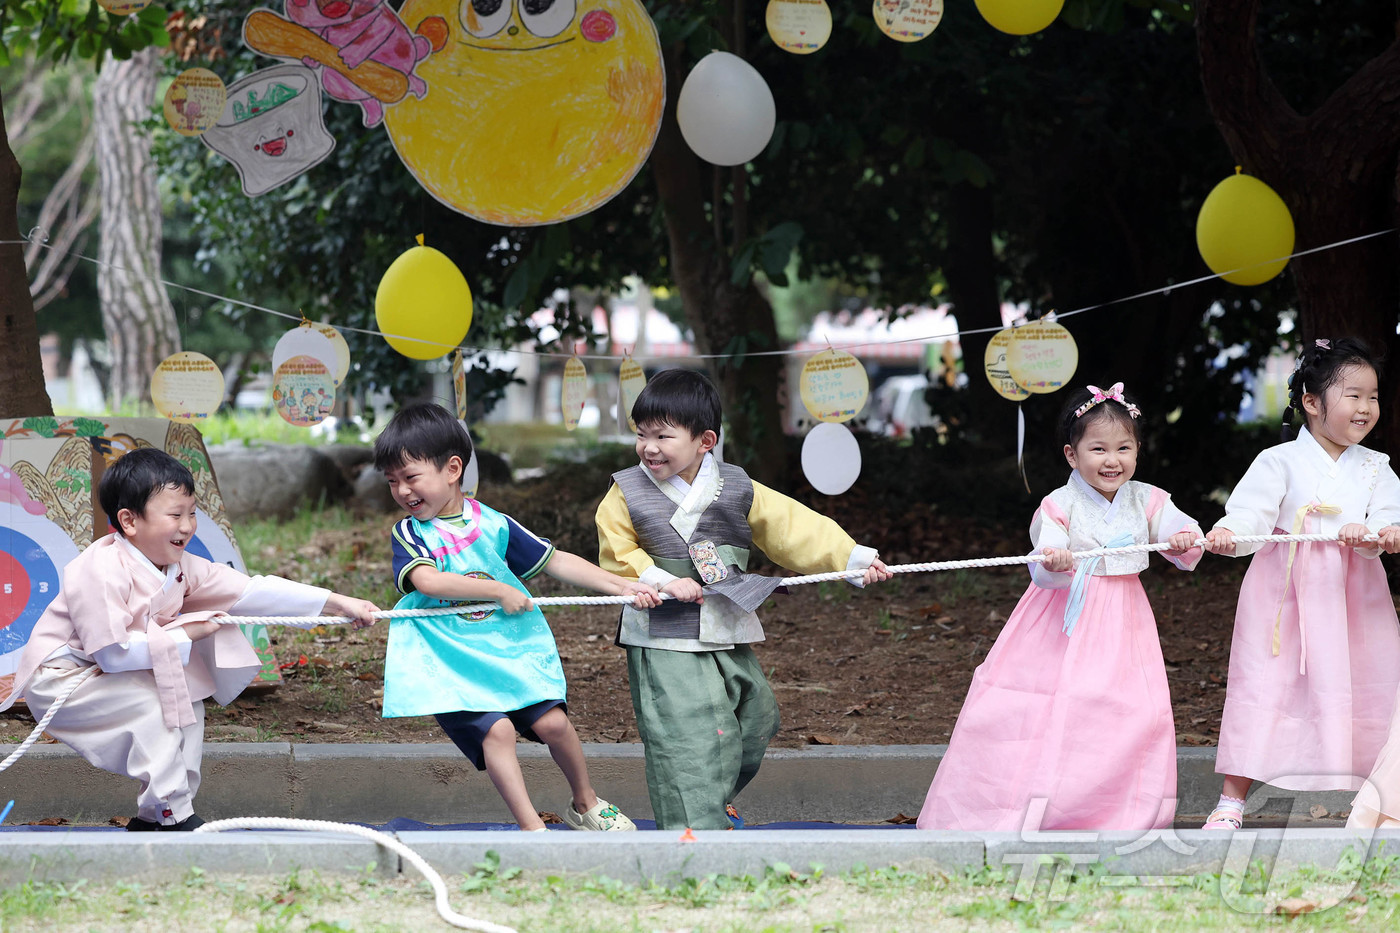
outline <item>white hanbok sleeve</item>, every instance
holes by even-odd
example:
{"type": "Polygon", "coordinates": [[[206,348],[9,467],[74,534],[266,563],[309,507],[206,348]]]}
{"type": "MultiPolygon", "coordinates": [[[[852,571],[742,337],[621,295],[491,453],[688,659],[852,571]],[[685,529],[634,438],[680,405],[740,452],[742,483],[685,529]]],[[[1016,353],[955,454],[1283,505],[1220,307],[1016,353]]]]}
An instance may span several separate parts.
{"type": "Polygon", "coordinates": [[[1368,505],[1366,525],[1372,533],[1378,533],[1387,526],[1400,524],[1400,478],[1390,466],[1388,460],[1380,466],[1376,488],[1373,489],[1368,505]]]}
{"type": "MultiPolygon", "coordinates": [[[[1215,523],[1214,528],[1226,528],[1236,535],[1270,535],[1278,526],[1280,509],[1287,490],[1286,468],[1280,457],[1270,456],[1266,453],[1257,457],[1235,487],[1225,505],[1226,515],[1215,523]]],[[[1235,556],[1247,556],[1260,549],[1263,545],[1256,543],[1242,543],[1236,546],[1235,556]]]]}
{"type": "MultiPolygon", "coordinates": [[[[1029,533],[1034,544],[1030,556],[1042,555],[1042,549],[1047,547],[1068,549],[1070,545],[1067,525],[1062,522],[1063,513],[1053,506],[1047,497],[1033,517],[1029,533]],[[1047,506],[1051,509],[1054,517],[1047,515],[1047,506]]],[[[1046,569],[1037,561],[1029,564],[1031,580],[1036,586],[1046,589],[1060,589],[1069,587],[1073,579],[1073,571],[1053,572],[1046,569]]]]}
{"type": "MultiPolygon", "coordinates": [[[[1193,531],[1198,537],[1202,537],[1200,526],[1195,520],[1177,508],[1169,496],[1149,522],[1149,541],[1154,544],[1167,542],[1173,534],[1183,531],[1193,531]]],[[[1188,550],[1177,556],[1172,556],[1164,552],[1160,552],[1162,556],[1178,568],[1187,571],[1194,570],[1204,553],[1204,548],[1197,547],[1188,550]]]]}
{"type": "Polygon", "coordinates": [[[230,616],[310,616],[319,615],[331,594],[330,590],[271,575],[258,575],[250,578],[240,597],[228,610],[230,616]]]}
{"type": "MultiPolygon", "coordinates": [[[[128,642],[101,647],[93,652],[92,659],[105,673],[154,669],[147,635],[143,632],[130,632],[128,642]]],[[[178,648],[181,664],[186,666],[190,663],[192,641],[181,627],[173,627],[168,632],[178,648]]]]}

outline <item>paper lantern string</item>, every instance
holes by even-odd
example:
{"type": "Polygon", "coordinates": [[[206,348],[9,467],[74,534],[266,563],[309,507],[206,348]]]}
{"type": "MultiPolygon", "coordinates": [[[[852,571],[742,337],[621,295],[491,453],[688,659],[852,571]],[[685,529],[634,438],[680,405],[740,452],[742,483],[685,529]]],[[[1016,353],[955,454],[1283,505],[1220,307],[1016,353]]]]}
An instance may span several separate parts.
{"type": "MultiPolygon", "coordinates": [[[[99,267],[116,270],[175,289],[251,310],[296,321],[302,317],[150,275],[144,270],[135,270],[69,250],[62,250],[63,255],[71,256],[99,267]]],[[[1207,275],[1058,313],[1059,320],[1150,297],[1169,294],[1175,290],[1208,282],[1243,270],[1234,269],[1207,275]]],[[[923,344],[972,335],[998,333],[1005,326],[961,329],[953,333],[884,341],[868,341],[843,344],[841,348],[849,352],[867,347],[886,347],[912,343],[923,344]]],[[[567,359],[577,355],[580,359],[619,360],[618,354],[579,354],[512,347],[494,347],[455,345],[456,349],[475,354],[494,353],[512,353],[546,358],[567,359]]],[[[1399,228],[1392,227],[1295,252],[1261,264],[1293,259],[1346,246],[1395,233],[1399,228]]],[[[757,357],[806,355],[811,351],[788,349],[734,353],[692,354],[686,358],[730,360],[757,357]]],[[[419,339],[371,329],[337,325],[340,330],[374,336],[410,340],[419,339]]],[[[44,242],[23,238],[19,240],[0,240],[0,245],[34,245],[44,249],[56,249],[44,242]]]]}

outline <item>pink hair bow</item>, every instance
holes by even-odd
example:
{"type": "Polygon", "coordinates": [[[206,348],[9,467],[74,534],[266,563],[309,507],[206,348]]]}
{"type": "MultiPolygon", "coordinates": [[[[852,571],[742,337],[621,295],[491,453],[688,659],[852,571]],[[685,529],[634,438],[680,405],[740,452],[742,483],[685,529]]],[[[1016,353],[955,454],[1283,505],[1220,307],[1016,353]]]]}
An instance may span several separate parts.
{"type": "Polygon", "coordinates": [[[1114,384],[1105,390],[1093,385],[1085,386],[1091,394],[1090,400],[1079,407],[1075,413],[1075,417],[1080,417],[1095,406],[1110,399],[1124,405],[1131,417],[1135,419],[1140,416],[1140,409],[1134,404],[1126,401],[1123,394],[1124,385],[1121,381],[1114,384]]]}

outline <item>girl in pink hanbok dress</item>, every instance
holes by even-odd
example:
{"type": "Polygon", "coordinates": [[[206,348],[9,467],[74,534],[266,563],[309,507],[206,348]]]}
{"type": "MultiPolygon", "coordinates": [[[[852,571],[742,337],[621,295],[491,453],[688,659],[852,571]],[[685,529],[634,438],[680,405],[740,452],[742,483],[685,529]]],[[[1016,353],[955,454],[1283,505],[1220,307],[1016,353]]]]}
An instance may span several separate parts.
{"type": "Polygon", "coordinates": [[[1071,552],[1167,541],[1166,555],[1179,569],[1192,570],[1203,552],[1193,546],[1202,534],[1194,521],[1174,507],[1166,491],[1132,480],[1139,450],[1138,407],[1124,396],[1121,382],[1104,391],[1092,386],[1073,394],[1060,419],[1064,454],[1073,471],[1067,484],[1045,497],[1031,521],[1031,536],[1042,563],[1031,565],[1032,582],[975,675],[946,752],[937,770],[918,821],[919,828],[1003,831],[1050,829],[1151,829],[1170,825],[1176,806],[1176,739],[1167,679],[1154,618],[1138,576],[1148,565],[1148,553],[1115,554],[1074,564],[1071,552]]]}
{"type": "Polygon", "coordinates": [[[1295,440],[1262,451],[1238,483],[1226,504],[1226,513],[1207,536],[1207,549],[1216,554],[1255,554],[1243,580],[1236,614],[1216,767],[1224,777],[1222,796],[1204,828],[1239,829],[1245,797],[1254,779],[1297,791],[1360,790],[1386,739],[1400,674],[1400,629],[1379,553],[1400,547],[1400,483],[1386,455],[1360,446],[1380,415],[1376,362],[1363,342],[1347,338],[1335,341],[1317,340],[1305,348],[1289,381],[1290,408],[1307,421],[1295,440]],[[1236,544],[1234,536],[1284,532],[1336,534],[1339,542],[1236,544]]]}

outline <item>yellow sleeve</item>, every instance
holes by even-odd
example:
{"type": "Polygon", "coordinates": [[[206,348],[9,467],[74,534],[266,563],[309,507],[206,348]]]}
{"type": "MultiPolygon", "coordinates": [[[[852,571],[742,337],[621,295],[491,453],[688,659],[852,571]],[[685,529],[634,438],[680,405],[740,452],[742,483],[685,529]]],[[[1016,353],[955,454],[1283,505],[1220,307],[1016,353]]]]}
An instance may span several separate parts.
{"type": "Polygon", "coordinates": [[[640,579],[642,573],[654,566],[654,562],[638,544],[625,499],[620,488],[614,483],[598,507],[595,518],[599,537],[599,566],[608,571],[632,579],[640,579]]]}
{"type": "Polygon", "coordinates": [[[800,574],[845,571],[857,543],[833,520],[774,490],[753,481],[753,501],[748,516],[754,544],[776,563],[787,569],[800,574]]]}

